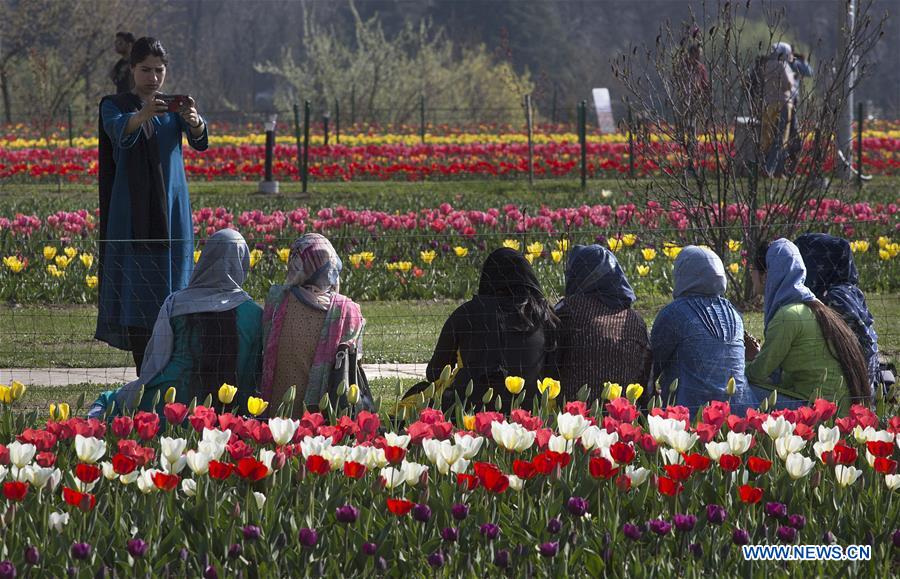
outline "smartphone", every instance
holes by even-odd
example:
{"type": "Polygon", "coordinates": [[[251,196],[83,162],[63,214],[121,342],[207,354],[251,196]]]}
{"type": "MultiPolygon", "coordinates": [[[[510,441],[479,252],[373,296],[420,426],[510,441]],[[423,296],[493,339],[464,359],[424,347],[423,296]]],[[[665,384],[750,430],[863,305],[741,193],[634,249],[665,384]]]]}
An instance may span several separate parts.
{"type": "Polygon", "coordinates": [[[162,94],[157,96],[158,99],[164,101],[167,105],[167,111],[172,112],[181,112],[189,106],[189,95],[166,95],[162,94]]]}

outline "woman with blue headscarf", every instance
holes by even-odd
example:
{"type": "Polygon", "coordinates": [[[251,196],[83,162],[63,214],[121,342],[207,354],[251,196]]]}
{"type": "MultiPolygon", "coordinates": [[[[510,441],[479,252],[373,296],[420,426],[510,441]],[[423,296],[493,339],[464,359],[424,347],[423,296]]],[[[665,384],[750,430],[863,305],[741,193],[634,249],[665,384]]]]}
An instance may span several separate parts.
{"type": "Polygon", "coordinates": [[[864,295],[857,285],[859,277],[849,242],[844,239],[821,233],[809,233],[800,236],[795,242],[800,252],[807,270],[806,285],[820,301],[838,313],[856,335],[866,361],[870,382],[874,382],[879,369],[877,334],[874,328],[874,319],[869,310],[864,295]]]}
{"type": "Polygon", "coordinates": [[[773,242],[766,252],[766,271],[753,271],[760,285],[764,286],[764,306],[765,340],[760,351],[746,367],[747,380],[766,394],[773,390],[778,390],[778,407],[794,407],[809,403],[819,396],[838,402],[844,410],[852,403],[867,404],[872,395],[864,358],[854,334],[835,312],[818,300],[805,283],[807,271],[799,250],[791,241],[782,238],[773,242]],[[771,378],[779,369],[781,378],[777,381],[771,378]]]}
{"type": "Polygon", "coordinates": [[[674,265],[674,301],[661,310],[654,322],[651,337],[654,365],[654,376],[659,377],[664,396],[668,398],[668,388],[677,380],[678,387],[675,392],[675,404],[688,407],[693,415],[701,407],[711,401],[729,401],[733,412],[739,414],[748,407],[755,407],[758,402],[744,379],[744,328],[742,318],[730,301],[723,296],[728,284],[722,260],[710,249],[687,245],[679,254],[674,265]],[[726,385],[734,379],[734,393],[729,397],[726,385]]]}
{"type": "Polygon", "coordinates": [[[651,371],[652,361],[646,324],[638,312],[631,308],[636,298],[633,290],[613,253],[599,245],[582,246],[577,244],[570,252],[566,272],[565,298],[557,305],[557,313],[562,323],[557,364],[564,394],[569,399],[575,399],[579,389],[586,385],[590,388],[589,400],[600,398],[605,382],[617,383],[623,386],[634,383],[648,386],[651,371]]]}

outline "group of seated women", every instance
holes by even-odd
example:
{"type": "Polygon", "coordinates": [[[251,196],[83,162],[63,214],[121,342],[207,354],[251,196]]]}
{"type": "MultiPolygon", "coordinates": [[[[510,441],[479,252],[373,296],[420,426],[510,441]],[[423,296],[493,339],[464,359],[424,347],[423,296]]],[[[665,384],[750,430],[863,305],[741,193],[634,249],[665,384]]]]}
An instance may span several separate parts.
{"type": "MultiPolygon", "coordinates": [[[[441,395],[445,408],[460,399],[470,411],[486,407],[483,400],[490,388],[508,412],[516,396],[505,387],[508,376],[525,379],[520,404],[530,409],[544,377],[559,379],[562,399],[574,400],[584,390],[590,402],[601,397],[606,383],[641,384],[646,395],[658,392],[664,400],[689,408],[692,414],[711,401],[729,401],[733,412],[742,413],[778,391],[776,408],[794,407],[822,397],[842,404],[869,403],[878,366],[877,340],[847,240],[823,234],[805,234],[795,244],[785,238],[773,241],[752,266],[754,285],[764,296],[765,338],[762,346],[745,332],[742,316],[725,296],[727,279],[722,260],[709,248],[687,245],[675,259],[673,300],[658,313],[650,333],[640,314],[631,307],[637,298],[614,254],[601,245],[574,246],[567,259],[564,298],[554,307],[549,303],[531,266],[522,254],[506,247],[492,252],[484,261],[477,295],[457,308],[445,322],[426,372],[428,382],[438,381],[448,365],[454,370],[441,395]]],[[[201,401],[225,382],[238,386],[237,406],[253,394],[278,402],[292,385],[297,388],[293,417],[306,405],[316,405],[326,391],[339,344],[350,343],[361,352],[364,323],[359,306],[338,292],[342,263],[330,242],[319,234],[305,234],[291,246],[285,284],[272,287],[263,311],[242,288],[249,269],[249,248],[239,232],[223,229],[208,239],[188,287],[169,296],[161,309],[138,379],[116,391],[103,393],[90,412],[96,416],[113,409],[150,409],[160,391],[174,385],[178,402],[201,401]]]]}

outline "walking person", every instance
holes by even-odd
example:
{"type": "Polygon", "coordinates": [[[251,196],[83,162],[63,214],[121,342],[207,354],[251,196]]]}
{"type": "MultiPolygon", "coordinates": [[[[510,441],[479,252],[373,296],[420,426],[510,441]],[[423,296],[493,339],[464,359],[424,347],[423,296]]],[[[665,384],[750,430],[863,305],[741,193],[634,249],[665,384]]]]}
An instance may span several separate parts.
{"type": "Polygon", "coordinates": [[[119,31],[116,35],[114,47],[116,52],[120,57],[111,70],[110,75],[110,79],[116,87],[116,94],[124,93],[130,91],[133,85],[133,80],[131,72],[130,54],[136,39],[132,33],[119,31]]]}

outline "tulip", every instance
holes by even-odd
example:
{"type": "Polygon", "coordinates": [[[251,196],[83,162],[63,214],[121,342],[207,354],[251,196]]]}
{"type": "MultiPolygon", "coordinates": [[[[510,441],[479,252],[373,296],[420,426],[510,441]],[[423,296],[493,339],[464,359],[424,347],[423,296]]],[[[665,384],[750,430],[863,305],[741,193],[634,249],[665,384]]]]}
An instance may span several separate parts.
{"type": "Polygon", "coordinates": [[[50,407],[50,416],[51,420],[60,422],[68,420],[70,413],[70,408],[68,403],[51,404],[51,402],[50,407]]]}
{"type": "Polygon", "coordinates": [[[375,543],[367,542],[362,545],[362,550],[365,555],[370,556],[374,556],[377,552],[378,547],[375,543]]]}
{"type": "Polygon", "coordinates": [[[425,523],[431,520],[432,512],[429,506],[425,504],[418,504],[413,507],[412,511],[413,519],[419,522],[425,523]]]}
{"type": "Polygon", "coordinates": [[[79,434],[75,439],[75,447],[76,453],[80,461],[85,463],[92,464],[97,462],[106,453],[106,442],[92,437],[85,437],[79,434]]]}
{"type": "Polygon", "coordinates": [[[467,518],[469,513],[469,509],[468,505],[460,503],[455,503],[451,508],[451,514],[454,519],[458,521],[461,521],[467,518]]]}
{"type": "Polygon", "coordinates": [[[164,402],[167,404],[171,404],[175,402],[177,393],[176,389],[173,387],[169,387],[166,391],[164,397],[164,402]]]}
{"type": "Polygon", "coordinates": [[[524,378],[516,376],[507,376],[505,379],[505,386],[508,392],[514,395],[518,395],[522,390],[524,386],[525,382],[524,378]]]}
{"type": "Polygon", "coordinates": [[[816,464],[809,458],[797,453],[790,453],[785,460],[785,468],[791,478],[797,480],[808,475],[816,464]]]}
{"type": "Polygon", "coordinates": [[[128,553],[135,558],[142,558],[146,553],[148,549],[149,545],[144,541],[138,538],[127,540],[126,544],[128,553]]]}
{"type": "Polygon", "coordinates": [[[642,532],[640,528],[636,525],[629,523],[625,523],[622,528],[623,534],[632,541],[636,541],[640,540],[642,536],[642,532]]]}
{"type": "MultiPolygon", "coordinates": [[[[493,564],[499,568],[503,569],[507,568],[510,564],[511,557],[510,554],[510,550],[502,549],[497,551],[495,555],[493,560],[493,564]]],[[[900,535],[900,532],[894,534],[900,535]]],[[[895,545],[896,543],[899,541],[895,541],[895,545]]]]}
{"type": "Polygon", "coordinates": [[[673,522],[676,529],[681,532],[689,532],[694,529],[697,520],[696,516],[688,514],[675,514],[673,517],[673,522]]]}
{"type": "Polygon", "coordinates": [[[36,546],[30,545],[25,548],[24,556],[26,563],[33,566],[40,563],[40,551],[36,546]]]}
{"type": "Polygon", "coordinates": [[[900,474],[894,474],[890,475],[885,475],[885,483],[889,490],[895,490],[900,489],[900,474]]]}
{"type": "Polygon", "coordinates": [[[619,384],[615,383],[610,383],[608,382],[604,384],[604,389],[602,395],[603,398],[607,400],[614,400],[622,396],[622,388],[619,384]]]}
{"type": "Polygon", "coordinates": [[[578,439],[591,424],[584,416],[566,413],[557,415],[557,428],[560,434],[566,441],[570,441],[578,439]]]}
{"type": "Polygon", "coordinates": [[[770,416],[769,416],[763,424],[762,427],[772,440],[776,440],[782,437],[791,435],[794,431],[795,425],[784,418],[784,416],[780,416],[776,419],[770,416]]]}
{"type": "Polygon", "coordinates": [[[773,502],[766,503],[764,511],[767,516],[780,519],[787,516],[787,505],[781,503],[773,502]]]}
{"type": "Polygon", "coordinates": [[[575,517],[582,517],[589,509],[589,502],[583,498],[579,497],[570,497],[566,504],[568,512],[575,517]]]}
{"type": "Polygon", "coordinates": [[[26,465],[30,464],[36,453],[36,447],[32,444],[23,444],[17,441],[12,441],[7,447],[9,454],[9,462],[13,465],[20,469],[24,468],[26,465]]]}
{"type": "Polygon", "coordinates": [[[547,529],[551,534],[555,534],[559,533],[562,527],[561,519],[557,518],[553,518],[548,521],[547,525],[547,529]]]}
{"type": "Polygon", "coordinates": [[[789,544],[793,543],[796,539],[798,534],[797,529],[789,526],[780,526],[777,530],[776,534],[778,538],[782,543],[789,544]]]}
{"type": "Polygon", "coordinates": [[[254,416],[258,416],[264,412],[268,407],[269,403],[261,398],[251,396],[248,398],[247,407],[250,414],[254,416]]]}
{"type": "Polygon", "coordinates": [[[433,568],[439,568],[443,566],[445,562],[445,559],[443,553],[439,551],[436,551],[428,556],[427,560],[429,565],[433,568]]]}
{"type": "Polygon", "coordinates": [[[559,381],[548,377],[538,382],[538,390],[542,395],[546,393],[549,400],[554,400],[559,394],[561,390],[561,385],[559,381]]]}
{"type": "Polygon", "coordinates": [[[521,452],[529,448],[533,445],[535,439],[536,433],[528,430],[516,423],[512,424],[505,422],[493,422],[491,425],[491,434],[494,441],[500,446],[507,450],[511,450],[517,452],[521,452]]]}
{"type": "Polygon", "coordinates": [[[359,386],[355,383],[349,385],[346,396],[348,402],[351,406],[355,406],[358,402],[360,397],[360,393],[359,386]]]}
{"type": "Polygon", "coordinates": [[[189,497],[193,497],[196,495],[196,491],[197,485],[196,480],[192,479],[182,479],[181,482],[181,487],[182,491],[185,495],[189,497]]]}
{"type": "Polygon", "coordinates": [[[189,450],[186,456],[187,465],[195,475],[204,475],[208,473],[209,469],[209,464],[212,459],[208,454],[199,451],[189,450]]]}
{"type": "Polygon", "coordinates": [[[13,579],[17,576],[17,571],[15,565],[11,561],[5,560],[0,562],[0,579],[13,579]]]}
{"type": "Polygon", "coordinates": [[[626,398],[633,403],[640,398],[644,391],[642,384],[634,383],[630,384],[626,387],[625,394],[626,398]]]}
{"type": "Polygon", "coordinates": [[[748,434],[738,433],[730,430],[726,436],[729,449],[729,454],[739,456],[748,451],[753,439],[752,435],[748,434]]]}
{"type": "Polygon", "coordinates": [[[786,435],[779,438],[775,439],[775,446],[776,452],[781,459],[785,461],[789,454],[800,452],[806,446],[806,442],[802,437],[795,435],[786,435]]]}
{"type": "Polygon", "coordinates": [[[307,528],[303,528],[299,530],[298,537],[301,546],[309,548],[315,547],[317,543],[318,539],[318,534],[315,529],[307,528]]]}
{"type": "Polygon", "coordinates": [[[727,512],[721,505],[714,504],[707,505],[706,513],[707,521],[711,524],[720,525],[724,523],[727,517],[727,512]]]}
{"type": "Polygon", "coordinates": [[[242,528],[242,533],[245,540],[252,541],[258,540],[261,536],[261,530],[258,526],[252,525],[247,525],[242,528]]]}
{"type": "Polygon", "coordinates": [[[69,523],[70,517],[69,513],[53,512],[49,516],[49,526],[57,532],[60,533],[62,532],[64,527],[69,523]]]}
{"type": "Polygon", "coordinates": [[[802,530],[806,525],[806,519],[803,515],[797,514],[793,514],[788,517],[788,525],[798,530],[802,530]]]}
{"type": "MultiPolygon", "coordinates": [[[[299,427],[299,421],[282,418],[269,418],[268,425],[272,435],[273,439],[277,445],[282,446],[289,443],[293,439],[294,435],[299,427]]],[[[307,454],[307,450],[303,449],[304,459],[311,455],[316,454],[321,455],[325,448],[331,446],[329,438],[329,443],[326,445],[323,444],[319,452],[307,454]]],[[[306,444],[306,439],[300,444],[306,444]]],[[[322,437],[315,437],[318,439],[322,437]]]]}
{"type": "Polygon", "coordinates": [[[542,544],[538,547],[538,551],[542,557],[549,558],[555,557],[558,552],[559,548],[559,544],[558,540],[553,542],[546,542],[542,544]]]}
{"type": "Polygon", "coordinates": [[[487,540],[491,541],[496,540],[499,536],[500,532],[500,528],[498,525],[491,523],[485,523],[480,526],[479,531],[487,540]]]}
{"type": "Polygon", "coordinates": [[[188,442],[182,438],[178,438],[160,437],[160,451],[162,456],[170,463],[175,463],[181,458],[188,442]]]}
{"type": "Polygon", "coordinates": [[[736,528],[733,533],[732,539],[734,544],[738,546],[748,545],[750,542],[750,535],[747,531],[742,529],[736,528]]]}
{"type": "Polygon", "coordinates": [[[348,524],[354,523],[359,518],[360,510],[348,504],[346,504],[337,508],[335,512],[336,520],[341,523],[348,524]]]}
{"type": "Polygon", "coordinates": [[[226,405],[231,403],[237,393],[237,387],[230,385],[224,382],[220,387],[218,391],[218,399],[221,403],[226,405]]]}
{"type": "Polygon", "coordinates": [[[440,534],[442,539],[446,542],[456,542],[459,536],[459,532],[458,528],[450,527],[446,527],[441,530],[440,534]]]}
{"type": "Polygon", "coordinates": [[[76,559],[81,560],[87,559],[90,555],[92,550],[90,544],[82,542],[75,542],[71,547],[71,552],[72,556],[76,559]]]}
{"type": "Polygon", "coordinates": [[[852,466],[848,466],[841,464],[835,465],[835,473],[836,479],[839,485],[845,487],[854,484],[859,478],[862,475],[863,471],[852,466]]]}

